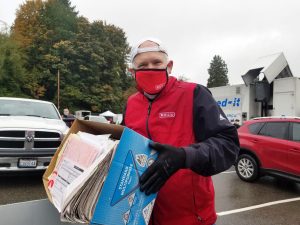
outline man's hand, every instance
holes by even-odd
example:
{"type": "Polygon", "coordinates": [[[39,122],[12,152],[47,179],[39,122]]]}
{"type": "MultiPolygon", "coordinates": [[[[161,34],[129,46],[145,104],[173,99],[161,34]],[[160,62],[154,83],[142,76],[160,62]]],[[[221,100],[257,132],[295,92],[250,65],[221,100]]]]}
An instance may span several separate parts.
{"type": "Polygon", "coordinates": [[[147,195],[158,192],[170,176],[180,169],[185,167],[185,161],[186,157],[185,152],[182,148],[178,148],[168,145],[157,143],[149,143],[150,147],[157,151],[159,155],[156,161],[144,172],[140,178],[140,190],[147,195]]]}

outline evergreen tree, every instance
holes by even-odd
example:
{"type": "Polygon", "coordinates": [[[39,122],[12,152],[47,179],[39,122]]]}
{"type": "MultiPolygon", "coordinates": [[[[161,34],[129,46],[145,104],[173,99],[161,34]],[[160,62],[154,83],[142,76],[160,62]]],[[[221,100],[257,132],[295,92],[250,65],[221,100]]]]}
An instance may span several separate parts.
{"type": "Polygon", "coordinates": [[[219,55],[215,55],[213,58],[213,59],[210,64],[210,68],[208,70],[209,75],[210,75],[208,79],[207,86],[209,88],[214,87],[225,86],[229,84],[227,75],[228,71],[227,66],[225,62],[219,55]]]}

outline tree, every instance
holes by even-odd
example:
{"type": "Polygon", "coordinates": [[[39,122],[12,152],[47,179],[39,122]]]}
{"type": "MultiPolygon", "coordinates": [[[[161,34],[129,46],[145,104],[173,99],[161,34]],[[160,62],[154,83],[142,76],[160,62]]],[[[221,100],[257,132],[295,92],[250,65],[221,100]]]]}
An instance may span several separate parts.
{"type": "Polygon", "coordinates": [[[16,19],[12,28],[12,38],[18,42],[23,48],[23,52],[26,54],[27,58],[25,67],[34,80],[36,77],[36,89],[44,91],[38,91],[39,95],[33,94],[34,97],[40,96],[46,100],[53,100],[55,96],[56,76],[58,69],[67,71],[68,56],[65,52],[72,50],[72,45],[71,41],[76,37],[78,16],[77,18],[77,13],[71,5],[69,0],[50,0],[46,1],[38,0],[27,1],[21,5],[19,10],[17,10],[16,19]]]}
{"type": "Polygon", "coordinates": [[[41,32],[41,28],[43,27],[41,23],[41,11],[44,7],[44,3],[40,0],[37,0],[33,1],[26,1],[26,3],[21,4],[19,9],[17,10],[16,14],[16,18],[13,25],[11,29],[12,33],[12,38],[19,43],[19,45],[25,48],[26,48],[33,44],[34,40],[40,36],[45,31],[41,32]]]}
{"type": "MultiPolygon", "coordinates": [[[[54,102],[57,102],[58,76],[58,70],[60,75],[60,105],[68,105],[72,110],[83,109],[90,110],[94,112],[109,110],[116,112],[123,112],[127,94],[132,93],[134,89],[134,80],[127,74],[126,67],[129,48],[126,37],[125,32],[120,28],[100,20],[90,23],[86,18],[77,16],[79,15],[71,5],[69,0],[32,0],[22,4],[16,14],[16,19],[11,31],[11,39],[18,43],[24,55],[24,63],[25,77],[22,87],[23,93],[29,96],[54,102]]],[[[15,79],[11,74],[15,74],[12,69],[11,61],[5,61],[6,74],[15,79]]],[[[13,82],[12,86],[20,83],[22,82],[13,82]]],[[[10,58],[8,54],[5,58],[10,58]]]]}
{"type": "Polygon", "coordinates": [[[214,87],[225,86],[229,84],[227,75],[228,71],[228,70],[227,66],[225,62],[219,55],[215,55],[213,58],[213,59],[210,64],[210,69],[209,67],[208,72],[210,76],[208,79],[207,86],[209,88],[214,87]]]}
{"type": "Polygon", "coordinates": [[[10,40],[7,34],[0,33],[0,96],[13,96],[17,97],[26,96],[23,92],[23,88],[25,84],[26,80],[25,75],[26,77],[26,72],[23,67],[24,60],[23,59],[24,56],[14,41],[10,40]]]}
{"type": "Polygon", "coordinates": [[[79,78],[72,82],[75,87],[80,87],[81,92],[84,93],[84,98],[81,99],[80,104],[87,109],[87,105],[93,111],[100,111],[111,110],[115,112],[122,112],[125,102],[122,93],[130,86],[131,81],[126,72],[126,57],[129,49],[124,32],[119,28],[112,25],[107,25],[102,21],[96,21],[91,24],[84,18],[80,18],[78,26],[78,32],[76,38],[73,43],[75,52],[70,61],[69,67],[72,71],[72,75],[79,78]]]}

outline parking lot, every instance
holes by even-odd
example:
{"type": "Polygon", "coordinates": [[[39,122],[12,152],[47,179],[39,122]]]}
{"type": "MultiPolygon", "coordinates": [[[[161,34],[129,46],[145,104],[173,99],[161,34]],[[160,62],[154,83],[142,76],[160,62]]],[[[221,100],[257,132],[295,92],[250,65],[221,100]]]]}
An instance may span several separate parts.
{"type": "Polygon", "coordinates": [[[285,224],[296,225],[300,224],[300,217],[299,213],[300,207],[300,184],[280,180],[270,177],[264,177],[255,183],[247,183],[240,180],[233,169],[230,170],[213,177],[216,193],[216,208],[218,215],[217,225],[281,225],[285,224]]]}
{"type": "MultiPolygon", "coordinates": [[[[217,225],[286,225],[296,225],[300,224],[300,217],[299,213],[300,207],[300,184],[280,180],[270,177],[261,178],[257,183],[247,183],[240,180],[232,169],[213,177],[216,193],[216,208],[218,215],[217,225]]],[[[31,176],[1,177],[0,182],[0,205],[46,198],[42,183],[41,174],[31,176]]]]}

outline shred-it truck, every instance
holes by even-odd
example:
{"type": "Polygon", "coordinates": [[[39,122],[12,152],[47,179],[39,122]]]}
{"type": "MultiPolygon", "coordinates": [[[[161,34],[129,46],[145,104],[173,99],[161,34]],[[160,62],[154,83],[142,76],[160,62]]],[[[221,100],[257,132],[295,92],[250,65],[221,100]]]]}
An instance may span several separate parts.
{"type": "Polygon", "coordinates": [[[284,78],[278,79],[274,81],[273,102],[273,115],[288,116],[295,116],[300,117],[300,79],[295,77],[287,77],[289,78],[284,78]]]}
{"type": "Polygon", "coordinates": [[[300,116],[300,77],[294,77],[282,52],[260,58],[250,69],[242,78],[244,80],[244,84],[209,88],[215,99],[226,115],[230,122],[235,122],[238,120],[240,125],[246,120],[258,117],[273,116],[300,116]]]}

